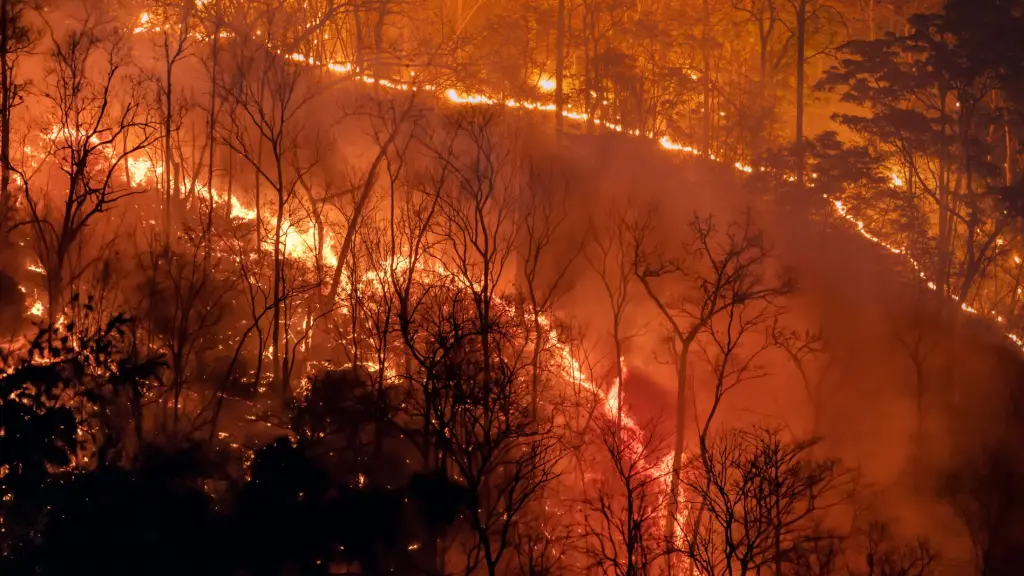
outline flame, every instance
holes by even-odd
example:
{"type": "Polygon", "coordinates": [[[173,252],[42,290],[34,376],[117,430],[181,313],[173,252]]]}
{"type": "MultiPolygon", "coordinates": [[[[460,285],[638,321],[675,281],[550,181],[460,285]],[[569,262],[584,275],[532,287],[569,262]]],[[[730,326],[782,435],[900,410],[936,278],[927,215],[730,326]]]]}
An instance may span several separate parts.
{"type": "Polygon", "coordinates": [[[149,12],[144,11],[139,16],[136,27],[132,31],[137,34],[145,32],[155,31],[161,31],[161,28],[153,25],[151,16],[149,12]]]}
{"type": "MultiPolygon", "coordinates": [[[[555,362],[567,382],[576,382],[596,396],[608,415],[614,415],[618,410],[618,390],[622,383],[615,381],[607,395],[588,378],[578,362],[545,317],[543,322],[549,338],[554,344],[555,362]]],[[[849,213],[842,202],[823,195],[837,216],[849,222],[860,236],[903,258],[919,275],[930,290],[938,290],[936,283],[930,280],[919,263],[909,255],[905,247],[891,245],[868,231],[865,223],[849,213]]],[[[501,101],[486,94],[449,87],[442,93],[447,102],[456,105],[502,105],[508,108],[555,112],[555,105],[550,102],[538,102],[509,99],[501,101]]],[[[611,130],[658,140],[658,144],[667,151],[694,155],[699,152],[696,148],[679,143],[666,134],[641,133],[637,130],[627,130],[622,124],[598,118],[591,118],[587,113],[573,111],[571,107],[562,111],[563,117],[580,122],[588,121],[611,130]]],[[[312,257],[311,247],[316,245],[315,231],[308,227],[297,227],[285,219],[282,223],[284,251],[289,257],[308,259],[312,257]]],[[[160,173],[161,167],[145,159],[130,159],[128,170],[132,183],[141,183],[160,173]]],[[[289,60],[309,65],[324,66],[333,73],[347,75],[357,71],[353,63],[337,62],[324,63],[301,53],[293,53],[286,56],[289,60]]],[[[424,90],[434,91],[436,87],[426,84],[416,85],[363,75],[352,77],[367,83],[399,91],[424,90]]],[[[640,440],[640,429],[630,416],[622,412],[622,438],[629,446],[640,440]]],[[[236,197],[231,197],[231,217],[247,220],[256,219],[256,211],[241,204],[236,197]]],[[[160,27],[154,27],[148,12],[142,12],[134,32],[159,31],[160,27]]],[[[542,92],[548,93],[554,90],[554,80],[548,75],[538,75],[535,86],[542,92]]],[[[671,455],[657,464],[656,468],[668,484],[672,466],[671,455]]],[[[753,166],[737,161],[733,166],[739,172],[749,174],[755,170],[753,166]]],[[[325,250],[324,262],[333,267],[339,265],[333,251],[325,250]]],[[[894,172],[890,174],[892,186],[903,187],[904,181],[894,172]]],[[[1006,333],[1007,337],[1018,345],[1024,347],[1024,338],[1012,333],[1006,333]]],[[[978,311],[966,303],[960,303],[960,308],[968,313],[978,315],[978,311]]],[[[225,202],[224,196],[215,190],[210,190],[211,195],[220,203],[225,202]]],[[[986,316],[994,316],[1000,323],[1004,319],[991,310],[986,316]]],[[[783,175],[784,180],[795,182],[795,175],[783,175]]],[[[708,153],[709,160],[720,161],[716,154],[708,153]]],[[[365,477],[359,474],[360,486],[365,482],[365,477]]],[[[1014,262],[1021,264],[1020,256],[1014,256],[1014,262]]],[[[263,37],[262,31],[256,31],[256,37],[263,37]]],[[[698,79],[697,73],[690,73],[692,79],[698,79]]],[[[325,238],[325,245],[331,245],[330,238],[325,238]]],[[[363,278],[369,282],[375,279],[371,276],[363,278]]],[[[382,280],[380,272],[375,280],[382,280]]],[[[205,186],[196,185],[205,191],[205,186]]]]}
{"type": "Polygon", "coordinates": [[[496,101],[481,94],[470,94],[460,92],[453,88],[448,90],[445,93],[450,102],[458,104],[483,104],[492,105],[496,101]]]}
{"type": "Polygon", "coordinates": [[[553,93],[557,86],[556,79],[551,75],[544,73],[538,75],[535,83],[538,89],[539,90],[544,93],[553,93]]]}
{"type": "Polygon", "coordinates": [[[154,166],[152,161],[148,158],[144,157],[131,157],[126,160],[129,177],[129,185],[134,186],[141,186],[158,178],[162,173],[162,165],[154,166]]]}
{"type": "Polygon", "coordinates": [[[44,308],[43,301],[36,299],[31,305],[27,313],[38,317],[43,317],[44,308]]]}

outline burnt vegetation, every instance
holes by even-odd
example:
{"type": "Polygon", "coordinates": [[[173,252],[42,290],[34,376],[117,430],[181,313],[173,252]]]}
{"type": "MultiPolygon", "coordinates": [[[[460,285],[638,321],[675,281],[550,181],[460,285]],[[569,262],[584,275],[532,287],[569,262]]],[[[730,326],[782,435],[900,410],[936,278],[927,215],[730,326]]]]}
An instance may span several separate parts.
{"type": "Polygon", "coordinates": [[[1024,320],[1024,4],[1015,0],[84,0],[0,0],[0,573],[58,575],[596,574],[611,576],[917,576],[1017,574],[1024,559],[1021,362],[1024,320]]]}

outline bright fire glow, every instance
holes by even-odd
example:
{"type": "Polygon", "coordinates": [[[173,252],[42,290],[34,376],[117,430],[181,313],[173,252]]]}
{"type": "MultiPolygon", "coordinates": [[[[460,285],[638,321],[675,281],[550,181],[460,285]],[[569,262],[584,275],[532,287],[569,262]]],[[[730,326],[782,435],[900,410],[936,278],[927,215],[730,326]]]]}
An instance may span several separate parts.
{"type": "Polygon", "coordinates": [[[39,317],[42,317],[44,310],[44,306],[41,300],[38,299],[31,303],[28,312],[28,314],[39,317]]]}
{"type": "Polygon", "coordinates": [[[536,82],[537,88],[544,93],[553,93],[557,87],[556,80],[553,76],[546,74],[541,74],[536,82]]]}
{"type": "MultiPolygon", "coordinates": [[[[566,381],[578,383],[597,397],[610,417],[619,412],[618,397],[620,382],[615,382],[607,394],[588,378],[566,343],[562,341],[546,317],[543,324],[549,332],[548,337],[554,344],[554,355],[566,381]]],[[[498,100],[485,94],[450,87],[443,94],[449,103],[460,105],[503,105],[509,108],[545,111],[555,111],[554,105],[549,102],[533,102],[513,100],[498,100]]],[[[928,279],[919,263],[910,256],[905,248],[891,245],[866,230],[865,224],[849,213],[841,201],[826,197],[835,214],[851,223],[861,236],[904,258],[917,272],[930,289],[937,290],[936,284],[928,279]]],[[[289,257],[309,259],[313,256],[312,247],[317,244],[316,231],[309,226],[298,226],[289,221],[282,221],[284,251],[289,257]]],[[[131,185],[138,186],[158,177],[163,167],[146,158],[130,158],[127,169],[131,185]]],[[[566,109],[562,113],[565,118],[639,136],[639,131],[628,129],[619,123],[590,117],[585,113],[566,109]]],[[[357,71],[351,63],[323,62],[299,53],[293,53],[286,56],[289,60],[305,64],[323,66],[336,74],[349,74],[357,71]]],[[[419,89],[434,90],[432,86],[412,84],[357,75],[358,80],[390,89],[406,91],[419,89]]],[[[664,150],[694,155],[698,153],[696,148],[676,142],[669,135],[642,134],[657,141],[664,150]]],[[[642,432],[634,420],[623,410],[621,436],[629,447],[639,440],[642,432]]],[[[243,205],[233,195],[230,199],[232,217],[247,220],[255,220],[258,211],[243,205]]],[[[139,17],[135,32],[159,31],[148,12],[143,12],[139,17]]],[[[195,187],[200,194],[212,196],[216,202],[223,204],[229,200],[218,191],[197,183],[195,187]]],[[[655,468],[660,471],[668,489],[672,459],[670,454],[655,468]]],[[[555,91],[554,79],[547,76],[540,76],[536,83],[538,90],[547,93],[555,91]]],[[[37,299],[31,306],[30,313],[40,317],[43,312],[43,303],[37,299]]],[[[733,166],[742,173],[753,173],[754,167],[737,161],[733,166]]],[[[56,129],[47,134],[51,138],[76,136],[56,129]]],[[[328,265],[337,266],[336,257],[330,252],[323,257],[328,265]]],[[[894,186],[900,187],[905,184],[897,174],[891,173],[891,181],[894,186]]],[[[959,305],[966,312],[974,314],[979,313],[965,302],[959,305]]],[[[1024,341],[1021,337],[1011,333],[1006,335],[1019,345],[1024,341]]],[[[360,474],[358,480],[360,486],[365,485],[366,477],[360,474]]],[[[990,312],[997,322],[1003,322],[1002,318],[990,312]]],[[[785,176],[788,181],[796,181],[794,176],[785,176]]],[[[325,245],[331,246],[330,238],[325,238],[325,245]]],[[[709,152],[708,157],[713,160],[719,159],[709,152]]]]}

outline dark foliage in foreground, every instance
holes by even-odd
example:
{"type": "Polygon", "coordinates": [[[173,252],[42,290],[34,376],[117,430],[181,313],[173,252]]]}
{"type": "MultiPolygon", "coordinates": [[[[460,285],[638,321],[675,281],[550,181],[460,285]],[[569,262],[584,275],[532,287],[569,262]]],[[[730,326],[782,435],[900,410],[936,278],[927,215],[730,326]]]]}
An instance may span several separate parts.
{"type": "MultiPolygon", "coordinates": [[[[191,447],[169,450],[149,447],[137,467],[104,466],[87,473],[69,475],[49,484],[36,501],[36,525],[20,533],[27,538],[0,562],[3,574],[102,574],[106,575],[255,574],[326,574],[333,563],[358,563],[365,573],[382,573],[418,565],[410,544],[423,538],[414,527],[425,525],[420,511],[448,500],[445,480],[415,476],[410,485],[392,489],[331,484],[328,474],[302,446],[282,438],[256,452],[249,480],[230,487],[214,499],[205,489],[218,482],[210,481],[211,462],[199,448],[191,447]]],[[[453,519],[454,510],[433,511],[453,519]]]]}
{"type": "MultiPolygon", "coordinates": [[[[155,377],[161,360],[135,356],[123,337],[126,318],[120,317],[103,324],[40,332],[23,360],[14,363],[0,380],[0,490],[4,532],[0,536],[0,574],[202,575],[243,574],[327,574],[332,564],[358,564],[364,573],[389,573],[421,565],[418,543],[455,521],[464,500],[461,491],[444,477],[430,474],[405,475],[391,486],[345,482],[346,472],[357,469],[358,450],[325,451],[331,435],[292,433],[255,449],[247,466],[236,465],[217,448],[180,440],[157,446],[139,435],[105,423],[121,402],[137,408],[123,413],[141,419],[139,405],[144,383],[155,377]]],[[[335,405],[335,419],[359,422],[359,402],[335,405]]],[[[310,406],[296,408],[295,422],[306,422],[310,406]]]]}

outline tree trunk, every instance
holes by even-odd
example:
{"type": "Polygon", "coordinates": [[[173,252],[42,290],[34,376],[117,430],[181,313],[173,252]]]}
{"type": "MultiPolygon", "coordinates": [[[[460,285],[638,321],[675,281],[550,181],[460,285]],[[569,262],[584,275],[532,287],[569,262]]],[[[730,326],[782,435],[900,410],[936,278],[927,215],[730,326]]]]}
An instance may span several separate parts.
{"type": "Polygon", "coordinates": [[[166,72],[165,100],[164,137],[164,160],[163,164],[164,202],[164,224],[167,246],[170,247],[171,235],[171,204],[172,194],[171,190],[172,149],[171,145],[172,103],[172,78],[173,64],[168,61],[166,72]]]}
{"type": "MultiPolygon", "coordinates": [[[[253,169],[255,180],[255,187],[254,192],[256,217],[255,222],[256,240],[257,250],[262,250],[263,246],[262,237],[262,225],[263,221],[262,217],[261,196],[261,182],[262,178],[259,168],[254,165],[253,169]]],[[[264,143],[263,137],[258,139],[256,163],[262,162],[262,154],[264,143]]]]}
{"type": "Polygon", "coordinates": [[[1012,187],[1014,183],[1014,166],[1013,161],[1014,157],[1013,153],[1014,139],[1013,135],[1010,130],[1010,122],[1005,122],[1001,125],[1007,140],[1007,158],[1006,162],[1007,166],[1007,188],[1012,187]]]}
{"type": "Polygon", "coordinates": [[[13,82],[11,76],[11,64],[9,58],[9,28],[11,24],[9,16],[9,0],[1,0],[0,5],[0,90],[2,94],[0,98],[0,123],[0,229],[6,228],[7,213],[11,203],[9,195],[10,179],[10,147],[11,91],[13,82]]]}
{"type": "MultiPolygon", "coordinates": [[[[395,130],[383,144],[368,171],[366,180],[353,208],[353,213],[341,246],[337,254],[337,265],[335,269],[327,298],[324,304],[325,310],[329,307],[333,307],[339,290],[343,269],[343,264],[353,243],[361,215],[372,192],[376,182],[381,164],[386,160],[388,152],[397,135],[397,126],[395,130]]],[[[403,120],[411,109],[415,98],[415,92],[402,116],[403,120]]]]}
{"type": "MultiPolygon", "coordinates": [[[[536,307],[536,303],[535,298],[531,298],[533,310],[533,323],[536,340],[533,358],[532,375],[531,406],[534,422],[539,421],[539,403],[540,367],[541,356],[546,339],[542,332],[540,320],[540,314],[536,307]]],[[[531,295],[533,290],[531,286],[531,295]]]]}
{"type": "MultiPolygon", "coordinates": [[[[382,57],[384,38],[384,29],[387,12],[387,3],[383,0],[378,0],[379,4],[378,18],[374,28],[374,65],[373,76],[378,80],[384,77],[382,69],[382,57]]],[[[379,83],[375,85],[379,87],[379,83]]]]}
{"type": "MultiPolygon", "coordinates": [[[[949,213],[949,199],[947,151],[943,143],[939,151],[938,166],[938,186],[939,231],[937,251],[938,255],[936,262],[935,281],[937,288],[947,295],[950,290],[948,274],[949,266],[950,223],[951,217],[949,213]]],[[[942,135],[942,141],[944,142],[947,134],[946,107],[947,93],[940,88],[939,92],[940,110],[940,120],[942,135]]]]}
{"type": "Polygon", "coordinates": [[[796,21],[797,27],[797,47],[796,110],[795,148],[796,158],[796,183],[801,190],[804,186],[805,157],[804,134],[804,91],[805,77],[806,41],[807,0],[799,0],[797,7],[796,21]]]}
{"type": "Polygon", "coordinates": [[[227,156],[226,160],[227,166],[226,202],[226,208],[225,212],[229,223],[232,215],[233,184],[234,168],[234,152],[229,148],[227,151],[227,156]]]}
{"type": "Polygon", "coordinates": [[[620,326],[621,322],[618,314],[614,320],[613,333],[615,352],[616,379],[618,383],[616,392],[617,396],[616,401],[616,432],[620,434],[622,423],[622,417],[625,392],[624,373],[622,365],[623,352],[622,347],[622,340],[620,332],[620,326]]]}
{"type": "Polygon", "coordinates": [[[207,191],[209,202],[209,208],[207,224],[207,237],[206,241],[207,247],[206,255],[209,260],[215,207],[213,189],[215,156],[216,90],[216,81],[218,58],[218,50],[220,26],[218,21],[214,28],[212,40],[212,53],[209,120],[208,135],[209,140],[208,175],[207,191]]]}
{"type": "MultiPolygon", "coordinates": [[[[283,385],[282,387],[285,392],[285,404],[290,398],[290,379],[294,362],[291,345],[289,328],[291,324],[294,313],[293,304],[289,299],[282,299],[282,316],[281,345],[281,378],[283,385]]],[[[280,290],[283,293],[287,290],[282,270],[280,278],[281,284],[280,290]]]]}
{"type": "Polygon", "coordinates": [[[873,41],[875,38],[875,15],[874,17],[875,0],[868,0],[868,24],[869,28],[868,33],[868,38],[873,41]]]}
{"type": "Polygon", "coordinates": [[[703,19],[701,35],[701,52],[703,69],[702,88],[703,115],[702,120],[702,153],[704,157],[708,157],[712,154],[711,149],[711,121],[712,111],[711,94],[710,45],[710,7],[709,0],[703,0],[703,19]]]}
{"type": "Polygon", "coordinates": [[[688,362],[688,351],[694,339],[690,338],[680,343],[681,348],[676,361],[677,375],[676,423],[669,502],[666,516],[665,537],[667,574],[672,576],[672,552],[675,546],[676,520],[678,516],[681,473],[685,443],[685,427],[686,407],[689,396],[687,388],[688,362]]]}
{"type": "Polygon", "coordinates": [[[53,327],[56,322],[56,316],[59,310],[63,307],[62,295],[63,269],[63,258],[57,257],[51,266],[46,266],[47,290],[47,299],[48,327],[53,327]]]}
{"type": "Polygon", "coordinates": [[[354,40],[355,62],[355,71],[362,74],[364,70],[364,57],[365,49],[362,30],[362,22],[360,10],[357,4],[353,10],[353,17],[355,41],[354,40]]]}
{"type": "Polygon", "coordinates": [[[563,133],[564,119],[563,115],[564,111],[564,81],[565,39],[565,4],[566,0],[558,0],[557,17],[556,50],[555,75],[555,117],[556,131],[559,136],[563,133]]]}
{"type": "Polygon", "coordinates": [[[275,382],[278,386],[282,405],[286,405],[288,398],[288,383],[283,372],[281,348],[282,292],[282,232],[285,195],[283,187],[283,168],[279,150],[275,150],[277,169],[277,204],[273,256],[273,294],[272,337],[273,347],[272,358],[275,382]]]}

